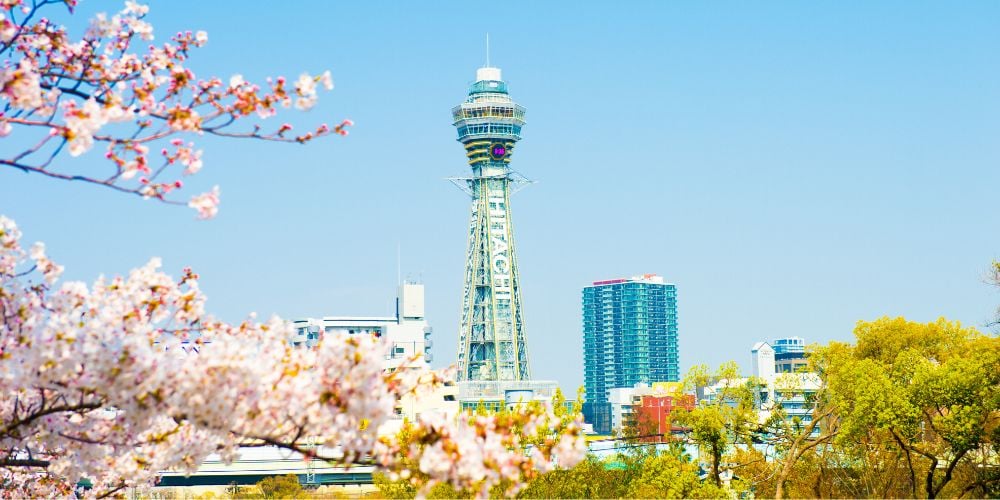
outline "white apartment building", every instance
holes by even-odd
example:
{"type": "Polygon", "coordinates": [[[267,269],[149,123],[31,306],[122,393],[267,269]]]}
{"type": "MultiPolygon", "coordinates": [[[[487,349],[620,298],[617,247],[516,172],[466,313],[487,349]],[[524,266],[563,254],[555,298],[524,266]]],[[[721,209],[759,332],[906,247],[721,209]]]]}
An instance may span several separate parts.
{"type": "Polygon", "coordinates": [[[294,333],[290,341],[297,346],[314,347],[321,341],[326,334],[341,333],[351,335],[372,335],[386,340],[389,344],[389,351],[386,356],[385,369],[393,371],[404,365],[411,368],[429,368],[429,362],[434,359],[430,349],[433,344],[431,338],[433,330],[424,317],[424,285],[415,283],[404,283],[399,286],[397,300],[396,317],[327,316],[320,318],[307,318],[293,321],[294,333]]]}
{"type": "MultiPolygon", "coordinates": [[[[758,397],[758,402],[762,420],[768,418],[776,405],[780,405],[789,419],[798,418],[804,425],[811,420],[812,405],[810,401],[819,389],[821,382],[818,374],[809,372],[795,371],[787,371],[779,352],[766,342],[758,342],[752,348],[752,375],[765,383],[758,397]]],[[[799,347],[797,351],[801,360],[801,366],[805,366],[803,350],[804,341],[800,338],[795,337],[788,339],[779,339],[775,342],[793,343],[799,347]]]]}
{"type": "MultiPolygon", "coordinates": [[[[433,359],[431,351],[433,330],[425,319],[424,285],[415,283],[405,282],[398,287],[396,315],[392,317],[330,316],[319,318],[306,318],[293,321],[294,332],[290,342],[294,345],[308,348],[318,345],[325,336],[333,334],[368,335],[383,339],[389,344],[384,361],[384,370],[391,372],[403,369],[428,370],[433,359]]],[[[418,419],[422,413],[435,412],[453,415],[459,411],[458,388],[455,384],[448,384],[420,397],[407,396],[397,402],[396,411],[398,419],[379,429],[379,433],[392,433],[398,431],[404,418],[412,421],[418,419]]]]}
{"type": "MultiPolygon", "coordinates": [[[[714,400],[718,392],[725,387],[734,387],[753,382],[757,384],[755,398],[760,422],[765,422],[779,405],[786,415],[787,421],[791,422],[797,419],[803,426],[811,422],[813,406],[811,400],[821,387],[821,379],[817,373],[807,372],[788,372],[778,367],[781,363],[777,358],[775,350],[768,342],[758,342],[752,347],[751,370],[751,377],[745,377],[720,381],[711,386],[698,389],[698,399],[714,400]]],[[[794,338],[802,345],[801,339],[794,338]]]]}

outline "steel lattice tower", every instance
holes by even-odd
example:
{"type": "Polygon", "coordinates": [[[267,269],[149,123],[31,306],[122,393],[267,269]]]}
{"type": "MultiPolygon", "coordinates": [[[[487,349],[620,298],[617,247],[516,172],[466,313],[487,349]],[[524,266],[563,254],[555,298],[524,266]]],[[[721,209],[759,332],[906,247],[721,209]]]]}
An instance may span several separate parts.
{"type": "Polygon", "coordinates": [[[521,298],[509,199],[512,188],[526,180],[509,167],[510,157],[524,122],[524,108],[513,102],[498,68],[485,67],[479,69],[465,101],[453,109],[454,124],[458,132],[458,139],[465,147],[473,176],[452,180],[472,197],[458,357],[459,381],[529,380],[529,368],[522,315],[521,298]]]}

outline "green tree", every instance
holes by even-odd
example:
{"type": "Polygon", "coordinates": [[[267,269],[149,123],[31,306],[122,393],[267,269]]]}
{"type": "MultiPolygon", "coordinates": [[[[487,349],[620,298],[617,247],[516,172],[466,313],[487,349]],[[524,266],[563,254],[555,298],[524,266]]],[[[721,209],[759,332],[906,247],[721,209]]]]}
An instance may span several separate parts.
{"type": "Polygon", "coordinates": [[[742,378],[735,361],[722,364],[713,374],[705,364],[693,367],[685,377],[683,388],[701,393],[706,390],[714,391],[714,397],[704,398],[691,410],[677,409],[673,420],[683,427],[688,439],[702,450],[702,456],[707,456],[712,481],[717,488],[722,486],[721,477],[724,455],[735,445],[743,444],[750,445],[760,428],[755,407],[755,396],[760,384],[755,378],[742,378]]]}
{"type": "Polygon", "coordinates": [[[699,479],[697,466],[684,458],[674,453],[667,452],[654,455],[645,460],[637,474],[628,485],[625,498],[729,498],[728,492],[713,482],[704,482],[699,479]]]}
{"type": "Polygon", "coordinates": [[[301,499],[308,498],[308,495],[301,485],[297,476],[292,474],[281,476],[273,476],[264,478],[256,484],[264,498],[271,499],[301,499]]]}
{"type": "MultiPolygon", "coordinates": [[[[385,474],[376,472],[373,476],[373,482],[379,493],[378,497],[388,499],[415,499],[418,493],[418,489],[405,480],[398,480],[394,481],[388,478],[385,474]]],[[[471,492],[455,490],[450,484],[439,483],[430,488],[424,497],[428,499],[442,499],[475,498],[471,492]]]]}
{"type": "Polygon", "coordinates": [[[627,483],[625,480],[626,470],[612,467],[609,462],[600,460],[594,457],[589,458],[570,469],[551,471],[532,480],[520,491],[517,497],[531,499],[566,498],[621,498],[625,496],[627,483]]]}
{"type": "MultiPolygon", "coordinates": [[[[804,476],[798,463],[809,455],[808,465],[816,465],[817,460],[816,454],[821,454],[827,450],[816,448],[830,444],[839,432],[839,423],[836,412],[837,407],[831,399],[826,386],[821,376],[804,373],[778,375],[770,384],[774,384],[775,401],[771,402],[771,411],[768,420],[764,423],[760,439],[771,445],[775,452],[775,461],[777,465],[775,472],[774,491],[775,498],[784,498],[786,493],[785,489],[790,477],[794,475],[801,480],[804,476]],[[797,417],[789,419],[777,394],[781,394],[781,398],[801,398],[806,408],[810,410],[809,418],[804,421],[797,417]],[[819,386],[815,392],[807,391],[804,386],[811,380],[819,386]]],[[[820,358],[811,356],[809,366],[812,372],[824,374],[829,371],[816,363],[820,358]]]]}
{"type": "Polygon", "coordinates": [[[581,385],[577,391],[577,397],[570,408],[566,404],[566,399],[560,387],[556,388],[552,398],[551,403],[553,414],[560,418],[564,422],[569,422],[575,419],[582,414],[582,406],[585,395],[585,388],[581,385]]]}
{"type": "Polygon", "coordinates": [[[384,473],[377,472],[373,474],[373,483],[377,488],[381,498],[390,499],[410,499],[415,498],[417,492],[415,487],[406,481],[394,481],[388,478],[384,473]]]}
{"type": "Polygon", "coordinates": [[[814,353],[823,367],[830,403],[837,407],[840,429],[836,442],[846,448],[861,442],[877,450],[895,449],[905,461],[905,481],[909,487],[908,496],[934,498],[941,496],[984,495],[998,486],[995,474],[997,446],[1000,438],[1000,340],[943,319],[925,325],[900,318],[882,318],[871,322],[860,322],[855,329],[856,346],[832,343],[814,353]]]}

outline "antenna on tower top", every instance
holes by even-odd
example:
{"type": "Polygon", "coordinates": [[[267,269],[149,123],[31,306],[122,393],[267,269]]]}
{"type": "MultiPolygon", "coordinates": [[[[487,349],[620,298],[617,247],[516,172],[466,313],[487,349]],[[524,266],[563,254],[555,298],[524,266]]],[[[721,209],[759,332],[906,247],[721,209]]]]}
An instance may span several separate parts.
{"type": "Polygon", "coordinates": [[[490,56],[489,33],[486,33],[486,65],[476,70],[476,81],[501,81],[501,76],[500,69],[491,66],[490,56]]]}

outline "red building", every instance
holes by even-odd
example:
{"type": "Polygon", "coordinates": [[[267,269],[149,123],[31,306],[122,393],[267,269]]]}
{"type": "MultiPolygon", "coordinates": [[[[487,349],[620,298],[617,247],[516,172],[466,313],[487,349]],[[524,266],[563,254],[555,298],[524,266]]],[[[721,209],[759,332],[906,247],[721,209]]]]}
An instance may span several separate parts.
{"type": "Polygon", "coordinates": [[[682,408],[690,410],[695,407],[695,397],[691,395],[683,395],[676,398],[672,396],[648,396],[641,396],[641,406],[634,406],[634,415],[639,436],[646,436],[640,439],[645,442],[664,442],[669,441],[672,432],[680,430],[680,428],[671,424],[671,414],[676,409],[682,408]]]}

